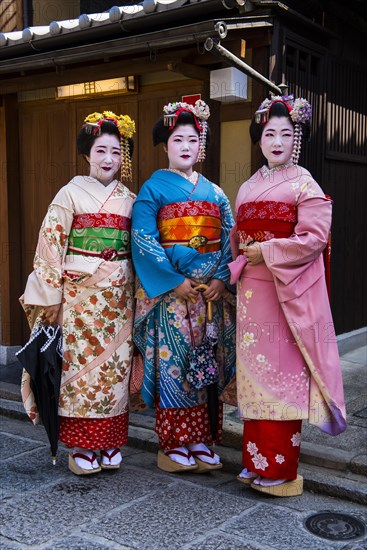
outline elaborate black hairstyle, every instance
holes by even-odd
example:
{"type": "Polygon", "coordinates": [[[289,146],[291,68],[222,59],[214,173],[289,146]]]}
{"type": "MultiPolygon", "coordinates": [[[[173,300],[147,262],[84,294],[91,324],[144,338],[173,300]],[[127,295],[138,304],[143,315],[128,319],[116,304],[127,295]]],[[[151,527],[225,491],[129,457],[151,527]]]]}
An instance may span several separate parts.
{"type": "MultiPolygon", "coordinates": [[[[197,126],[197,120],[195,116],[191,112],[187,111],[182,111],[179,115],[176,122],[174,127],[172,128],[164,124],[164,118],[162,115],[155,124],[152,131],[153,145],[155,146],[163,142],[166,146],[170,136],[176,127],[184,125],[193,125],[197,132],[199,137],[200,131],[197,126]]],[[[207,148],[209,144],[210,140],[210,131],[208,126],[207,130],[205,142],[205,147],[207,148]]]]}
{"type": "MultiPolygon", "coordinates": [[[[268,116],[268,120],[273,117],[288,117],[293,126],[296,124],[291,119],[289,110],[284,102],[276,101],[270,106],[268,116]]],[[[249,129],[251,140],[255,145],[260,139],[265,125],[255,121],[256,114],[254,115],[249,129]]],[[[308,140],[310,135],[310,123],[308,122],[306,123],[298,123],[302,130],[302,138],[308,140]]]]}
{"type": "MultiPolygon", "coordinates": [[[[89,124],[83,124],[77,136],[77,149],[79,154],[83,155],[84,158],[90,155],[90,151],[96,139],[103,134],[107,134],[116,136],[119,141],[121,140],[121,136],[118,128],[114,122],[110,120],[104,120],[101,124],[97,133],[93,133],[93,132],[89,124]]],[[[128,148],[130,159],[132,158],[133,154],[134,147],[134,143],[132,138],[128,138],[129,148],[128,148]]]]}

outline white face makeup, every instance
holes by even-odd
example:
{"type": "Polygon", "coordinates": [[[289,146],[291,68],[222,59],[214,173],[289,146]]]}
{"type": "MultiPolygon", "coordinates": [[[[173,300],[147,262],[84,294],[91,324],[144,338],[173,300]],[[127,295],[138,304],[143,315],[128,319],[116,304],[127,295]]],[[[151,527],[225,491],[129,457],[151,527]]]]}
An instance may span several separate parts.
{"type": "Polygon", "coordinates": [[[95,178],[101,182],[105,186],[109,185],[114,179],[116,172],[120,169],[121,163],[121,153],[120,142],[116,135],[103,134],[97,138],[91,148],[89,157],[86,157],[90,164],[90,176],[95,178]]]}
{"type": "Polygon", "coordinates": [[[169,161],[169,168],[182,171],[187,175],[191,175],[193,166],[197,161],[199,150],[199,136],[196,128],[192,125],[182,125],[174,129],[167,142],[167,153],[169,161]]]}
{"type": "Polygon", "coordinates": [[[269,168],[271,168],[288,163],[292,157],[294,138],[294,129],[292,124],[288,117],[273,117],[265,124],[260,141],[260,145],[263,154],[267,160],[269,168]]]}

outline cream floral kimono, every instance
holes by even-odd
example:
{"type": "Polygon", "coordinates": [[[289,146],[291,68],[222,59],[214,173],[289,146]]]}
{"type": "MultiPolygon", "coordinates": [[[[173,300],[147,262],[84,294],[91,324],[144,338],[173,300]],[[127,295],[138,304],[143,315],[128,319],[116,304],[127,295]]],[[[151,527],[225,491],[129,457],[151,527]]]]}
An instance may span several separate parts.
{"type": "MultiPolygon", "coordinates": [[[[63,362],[59,406],[59,416],[66,417],[100,419],[117,416],[126,412],[128,407],[128,385],[132,355],[133,289],[134,276],[130,256],[130,219],[135,196],[120,182],[114,181],[106,187],[92,177],[77,176],[60,190],[50,205],[40,231],[34,262],[34,270],[29,277],[22,301],[31,326],[41,323],[43,306],[63,303],[58,322],[62,326],[63,340],[63,362]]],[[[26,410],[33,421],[37,423],[38,414],[30,387],[28,374],[24,371],[22,383],[22,395],[26,410]]]]}

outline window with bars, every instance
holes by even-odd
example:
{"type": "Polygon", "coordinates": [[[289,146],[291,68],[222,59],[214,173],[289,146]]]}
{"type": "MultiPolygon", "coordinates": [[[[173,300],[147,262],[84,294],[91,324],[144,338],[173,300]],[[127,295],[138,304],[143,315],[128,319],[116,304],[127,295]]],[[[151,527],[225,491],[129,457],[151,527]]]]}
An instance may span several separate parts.
{"type": "Polygon", "coordinates": [[[329,58],[327,86],[327,139],[326,154],[328,158],[367,163],[367,71],[349,63],[343,62],[337,59],[329,58]]]}
{"type": "Polygon", "coordinates": [[[296,96],[306,97],[311,103],[313,107],[313,126],[315,130],[313,138],[317,141],[318,151],[323,150],[325,158],[355,162],[367,163],[367,70],[345,61],[318,53],[290,39],[286,44],[284,63],[285,62],[284,72],[291,91],[296,96]]]}

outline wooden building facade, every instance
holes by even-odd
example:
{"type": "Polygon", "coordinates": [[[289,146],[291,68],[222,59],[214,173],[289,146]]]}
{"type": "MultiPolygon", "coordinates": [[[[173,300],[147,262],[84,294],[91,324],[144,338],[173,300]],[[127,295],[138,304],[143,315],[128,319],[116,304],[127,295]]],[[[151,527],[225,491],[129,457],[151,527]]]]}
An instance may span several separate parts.
{"type": "Polygon", "coordinates": [[[107,109],[130,115],[136,122],[137,130],[133,163],[134,175],[133,191],[137,191],[153,170],[165,166],[166,158],[162,150],[152,148],[151,129],[166,103],[190,94],[200,94],[211,106],[212,143],[202,170],[205,175],[222,186],[233,202],[238,186],[261,165],[259,149],[249,144],[248,129],[251,116],[268,92],[264,85],[248,77],[247,98],[233,102],[211,100],[210,72],[228,66],[226,59],[204,49],[207,38],[215,40],[276,84],[286,81],[290,93],[309,99],[314,107],[312,140],[304,146],[301,161],[334,201],[332,272],[332,308],[338,335],[366,326],[366,284],[361,259],[365,249],[365,212],[367,169],[367,61],[364,53],[367,31],[366,15],[357,0],[352,3],[310,1],[301,9],[298,2],[226,0],[164,0],[146,0],[136,6],[115,8],[100,14],[84,14],[74,20],[47,22],[24,30],[0,33],[0,227],[1,231],[0,346],[9,347],[21,345],[28,333],[18,301],[31,268],[39,228],[49,202],[59,189],[77,173],[85,173],[86,165],[76,154],[75,137],[84,117],[91,112],[107,109]],[[133,76],[131,90],[110,91],[107,95],[86,93],[81,97],[54,98],[56,87],[95,82],[133,76]],[[349,10],[354,2],[357,11],[349,10]],[[348,32],[344,24],[349,17],[348,32]]]}

